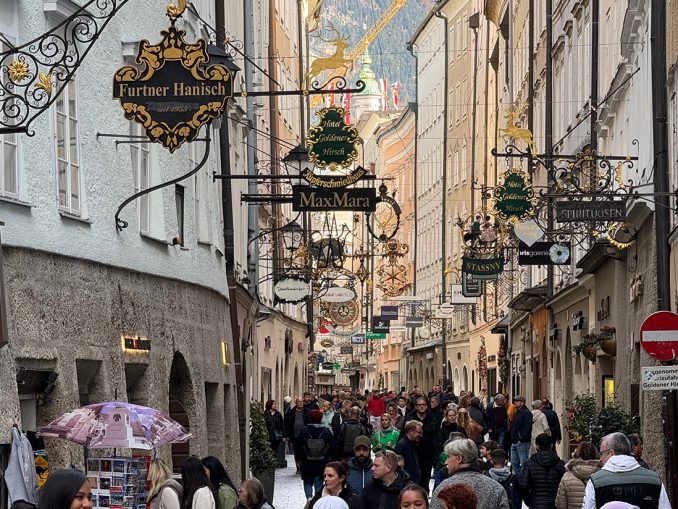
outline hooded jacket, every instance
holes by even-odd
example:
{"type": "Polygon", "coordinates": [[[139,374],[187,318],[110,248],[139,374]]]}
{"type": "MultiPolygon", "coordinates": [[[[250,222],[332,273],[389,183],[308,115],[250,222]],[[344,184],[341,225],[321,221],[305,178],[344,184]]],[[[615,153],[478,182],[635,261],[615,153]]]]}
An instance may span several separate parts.
{"type": "Polygon", "coordinates": [[[522,506],[522,499],[520,493],[519,481],[511,471],[507,465],[501,468],[490,468],[488,471],[488,476],[502,485],[505,491],[513,509],[520,509],[522,506]]]}
{"type": "Polygon", "coordinates": [[[559,485],[557,493],[555,505],[557,509],[581,509],[585,493],[585,488],[590,476],[602,467],[602,462],[596,459],[590,460],[572,459],[566,465],[566,471],[559,485]]]}
{"type": "Polygon", "coordinates": [[[348,460],[349,469],[348,480],[356,495],[360,496],[364,488],[372,482],[372,477],[371,468],[373,464],[372,459],[368,458],[363,468],[357,462],[355,457],[353,457],[348,460]]]}
{"type": "Polygon", "coordinates": [[[520,484],[521,493],[524,501],[531,509],[553,509],[556,496],[560,482],[565,472],[565,464],[554,451],[546,450],[548,451],[540,451],[530,457],[522,469],[520,484]]]}
{"type": "Polygon", "coordinates": [[[375,479],[367,486],[363,489],[360,500],[360,509],[389,509],[399,507],[398,497],[403,488],[407,485],[410,479],[408,474],[400,468],[397,476],[392,484],[386,486],[381,479],[375,479]]]}
{"type": "Polygon", "coordinates": [[[469,485],[477,495],[477,509],[509,509],[509,501],[505,490],[500,484],[489,477],[480,473],[479,470],[473,467],[466,467],[453,472],[450,477],[442,481],[439,486],[435,489],[431,499],[430,509],[443,509],[442,501],[437,496],[440,491],[446,486],[451,484],[462,483],[469,485]]]}
{"type": "MultiPolygon", "coordinates": [[[[639,478],[643,478],[648,482],[642,482],[643,485],[660,485],[658,504],[653,506],[659,509],[671,509],[671,504],[664,486],[657,474],[650,470],[642,468],[632,456],[622,455],[615,455],[610,457],[600,470],[592,475],[586,485],[584,500],[582,509],[593,509],[597,508],[596,495],[594,484],[598,478],[612,474],[620,474],[616,486],[623,487],[628,484],[634,485],[634,492],[638,493],[639,478]]],[[[651,505],[634,504],[643,509],[651,505]]],[[[629,499],[624,502],[635,503],[629,499]]]]}

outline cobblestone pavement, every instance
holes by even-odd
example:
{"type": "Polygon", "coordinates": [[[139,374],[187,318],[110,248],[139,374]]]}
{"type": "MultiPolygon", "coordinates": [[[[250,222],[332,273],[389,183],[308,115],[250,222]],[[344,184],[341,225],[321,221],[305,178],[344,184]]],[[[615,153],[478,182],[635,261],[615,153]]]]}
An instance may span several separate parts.
{"type": "Polygon", "coordinates": [[[276,469],[276,475],[274,497],[274,504],[275,509],[303,509],[306,502],[301,476],[295,474],[296,469],[293,455],[286,455],[288,468],[284,469],[276,469]]]}

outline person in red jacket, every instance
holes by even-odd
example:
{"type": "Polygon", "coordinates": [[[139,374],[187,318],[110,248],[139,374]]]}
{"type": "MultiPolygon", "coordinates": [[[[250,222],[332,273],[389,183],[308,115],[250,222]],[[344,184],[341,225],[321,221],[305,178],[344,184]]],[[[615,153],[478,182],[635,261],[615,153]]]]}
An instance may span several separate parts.
{"type": "Polygon", "coordinates": [[[374,432],[381,431],[380,420],[381,416],[385,413],[386,407],[385,402],[382,396],[375,390],[374,390],[371,396],[368,400],[367,404],[367,408],[370,415],[370,422],[373,428],[374,432]]]}

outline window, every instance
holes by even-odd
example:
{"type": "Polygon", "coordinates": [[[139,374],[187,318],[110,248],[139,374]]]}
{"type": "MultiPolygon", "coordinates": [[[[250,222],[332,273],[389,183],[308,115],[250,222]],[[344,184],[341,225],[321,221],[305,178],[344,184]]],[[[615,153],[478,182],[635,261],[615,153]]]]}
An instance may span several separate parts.
{"type": "MultiPolygon", "coordinates": [[[[148,188],[150,184],[150,168],[149,145],[142,142],[146,139],[141,125],[134,121],[130,121],[129,128],[129,134],[133,137],[130,144],[131,158],[134,188],[134,194],[148,188]],[[136,137],[143,136],[143,139],[136,137]]],[[[149,233],[149,195],[144,195],[138,199],[139,230],[145,233],[149,233]]]]}
{"type": "Polygon", "coordinates": [[[466,181],[467,177],[467,166],[466,168],[467,160],[467,148],[466,141],[464,141],[464,143],[461,148],[461,179],[462,181],[466,181]]]}
{"type": "Polygon", "coordinates": [[[55,103],[55,115],[56,127],[55,131],[58,180],[58,194],[59,208],[65,212],[75,215],[80,215],[81,208],[80,191],[80,172],[77,103],[76,81],[71,80],[64,88],[55,103]]]}
{"type": "Polygon", "coordinates": [[[459,154],[458,150],[455,150],[454,155],[454,184],[456,187],[459,183],[459,154]]]}
{"type": "Polygon", "coordinates": [[[177,243],[183,247],[185,244],[184,231],[185,233],[184,222],[184,187],[180,185],[175,185],[175,201],[177,224],[177,231],[178,241],[177,243]]]}
{"type": "MultiPolygon", "coordinates": [[[[0,135],[0,196],[15,199],[19,199],[19,180],[18,135],[15,133],[6,134],[0,135]]],[[[17,8],[15,0],[0,0],[0,34],[12,44],[17,38],[17,8]]],[[[4,40],[0,37],[0,53],[4,52],[10,49],[4,40]]],[[[6,75],[0,72],[0,80],[6,79],[6,75]]],[[[10,98],[4,108],[11,107],[11,100],[10,98]]]]}

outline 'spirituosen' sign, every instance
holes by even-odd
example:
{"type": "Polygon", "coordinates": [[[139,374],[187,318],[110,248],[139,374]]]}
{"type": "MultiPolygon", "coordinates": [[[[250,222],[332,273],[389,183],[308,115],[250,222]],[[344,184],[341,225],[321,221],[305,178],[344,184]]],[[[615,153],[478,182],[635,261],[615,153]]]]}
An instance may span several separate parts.
{"type": "Polygon", "coordinates": [[[220,64],[208,65],[209,59],[206,40],[200,39],[194,44],[184,42],[185,31],[171,26],[161,32],[163,39],[158,45],[152,45],[146,40],[141,41],[136,61],[143,67],[124,66],[115,73],[113,81],[113,98],[119,100],[127,118],[135,121],[144,127],[148,139],[161,144],[172,153],[184,143],[195,139],[201,126],[222,114],[228,98],[232,96],[232,77],[228,68],[220,64]]]}
{"type": "Polygon", "coordinates": [[[585,200],[574,201],[560,200],[555,202],[556,214],[556,222],[573,222],[626,221],[626,206],[625,202],[620,200],[610,201],[593,201],[585,200]]]}

